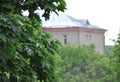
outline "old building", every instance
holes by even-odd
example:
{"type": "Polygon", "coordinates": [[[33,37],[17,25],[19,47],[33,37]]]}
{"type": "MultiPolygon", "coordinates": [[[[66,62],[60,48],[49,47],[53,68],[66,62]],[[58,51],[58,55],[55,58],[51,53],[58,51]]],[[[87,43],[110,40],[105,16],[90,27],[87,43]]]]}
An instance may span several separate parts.
{"type": "Polygon", "coordinates": [[[79,20],[67,15],[63,14],[61,14],[58,16],[54,14],[51,14],[50,19],[51,20],[46,21],[44,20],[42,21],[43,31],[48,32],[52,34],[53,38],[57,39],[63,44],[67,44],[80,45],[84,45],[82,44],[86,45],[93,44],[95,47],[96,51],[97,51],[103,54],[104,52],[105,41],[105,37],[104,34],[106,30],[94,25],[91,25],[87,19],[85,20],[79,20]]]}

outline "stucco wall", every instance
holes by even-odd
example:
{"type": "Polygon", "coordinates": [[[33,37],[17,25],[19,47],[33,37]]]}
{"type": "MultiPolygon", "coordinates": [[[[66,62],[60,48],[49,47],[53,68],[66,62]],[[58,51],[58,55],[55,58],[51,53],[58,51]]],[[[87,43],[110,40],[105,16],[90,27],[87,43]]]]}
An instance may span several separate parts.
{"type": "Polygon", "coordinates": [[[104,39],[104,35],[102,34],[92,33],[88,33],[80,32],[80,43],[81,45],[85,44],[88,45],[93,44],[95,47],[96,51],[102,53],[103,55],[104,51],[104,45],[105,47],[104,39]],[[89,36],[90,36],[90,37],[89,38],[89,36]]]}
{"type": "Polygon", "coordinates": [[[78,44],[78,39],[77,41],[78,35],[77,37],[77,32],[53,32],[51,33],[53,36],[53,38],[58,39],[63,45],[64,43],[64,35],[67,35],[67,44],[78,44]]]}
{"type": "Polygon", "coordinates": [[[103,54],[104,52],[105,41],[104,37],[105,38],[104,36],[105,30],[95,29],[83,28],[79,28],[73,27],[75,28],[44,28],[43,31],[48,32],[52,34],[53,38],[58,39],[63,45],[64,43],[64,37],[65,39],[64,35],[68,36],[66,37],[67,41],[67,44],[76,45],[84,45],[82,44],[87,45],[94,44],[95,46],[96,51],[97,51],[103,54]]]}

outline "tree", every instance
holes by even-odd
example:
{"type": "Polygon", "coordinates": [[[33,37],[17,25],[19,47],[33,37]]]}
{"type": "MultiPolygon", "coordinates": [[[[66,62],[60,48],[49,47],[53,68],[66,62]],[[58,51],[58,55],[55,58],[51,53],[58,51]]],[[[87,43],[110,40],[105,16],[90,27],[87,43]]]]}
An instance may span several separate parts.
{"type": "Polygon", "coordinates": [[[28,10],[29,12],[29,16],[27,17],[32,18],[36,17],[34,18],[38,19],[39,18],[36,12],[35,14],[36,9],[37,10],[44,10],[43,17],[46,17],[44,18],[49,19],[49,16],[51,12],[55,12],[57,14],[58,14],[57,12],[60,11],[64,11],[65,9],[65,7],[66,5],[64,0],[1,0],[0,7],[0,11],[3,11],[1,12],[0,13],[5,13],[7,14],[8,12],[15,13],[21,15],[22,15],[23,11],[28,10]]]}
{"type": "Polygon", "coordinates": [[[58,61],[57,66],[59,70],[57,72],[59,76],[59,82],[118,82],[120,81],[116,81],[116,73],[117,73],[114,68],[115,65],[116,67],[116,63],[115,62],[111,62],[113,61],[108,57],[104,55],[102,55],[98,53],[93,50],[94,48],[91,46],[64,46],[59,49],[59,54],[61,55],[56,57],[59,58],[59,62],[58,60],[55,61],[58,61]]]}
{"type": "Polygon", "coordinates": [[[113,56],[113,47],[115,46],[106,45],[105,48],[105,55],[106,55],[112,58],[113,56]]]}
{"type": "Polygon", "coordinates": [[[57,13],[59,11],[64,11],[65,7],[65,3],[64,0],[1,0],[0,7],[0,82],[39,82],[37,81],[44,82],[56,82],[56,77],[54,71],[54,55],[56,52],[57,47],[59,46],[59,42],[52,39],[50,35],[46,33],[42,32],[41,27],[40,20],[35,12],[35,10],[40,9],[44,10],[44,12],[43,16],[47,19],[49,18],[49,15],[52,11],[57,13]],[[28,10],[29,12],[29,16],[27,17],[23,16],[22,13],[23,10],[28,10]]]}
{"type": "Polygon", "coordinates": [[[118,82],[120,81],[120,69],[119,71],[120,67],[120,35],[119,33],[118,38],[115,42],[114,51],[114,60],[116,63],[115,69],[117,73],[116,76],[117,74],[117,78],[118,82]]]}

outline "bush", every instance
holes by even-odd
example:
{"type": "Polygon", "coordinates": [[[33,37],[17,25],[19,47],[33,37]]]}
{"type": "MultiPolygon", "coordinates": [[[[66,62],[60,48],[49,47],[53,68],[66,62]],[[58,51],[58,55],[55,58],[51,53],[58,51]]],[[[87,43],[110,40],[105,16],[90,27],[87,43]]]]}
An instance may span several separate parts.
{"type": "Polygon", "coordinates": [[[59,49],[59,52],[60,56],[57,56],[60,58],[58,62],[57,61],[58,68],[59,82],[115,82],[116,76],[115,77],[116,72],[112,69],[114,69],[112,66],[113,64],[111,59],[104,55],[102,55],[94,51],[94,48],[91,46],[74,46],[66,45],[68,46],[64,46],[59,49]]]}

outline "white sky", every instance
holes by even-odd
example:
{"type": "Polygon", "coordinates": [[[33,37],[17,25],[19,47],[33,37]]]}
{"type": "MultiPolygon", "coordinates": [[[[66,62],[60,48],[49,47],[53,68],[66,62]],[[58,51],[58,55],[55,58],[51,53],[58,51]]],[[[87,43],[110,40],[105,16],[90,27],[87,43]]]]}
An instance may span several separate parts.
{"type": "Polygon", "coordinates": [[[120,0],[65,0],[67,4],[67,9],[65,13],[69,15],[78,19],[88,19],[91,24],[96,25],[100,27],[108,30],[105,34],[106,39],[105,40],[105,44],[108,45],[112,45],[115,43],[109,39],[116,39],[118,34],[120,31],[120,0]]]}

